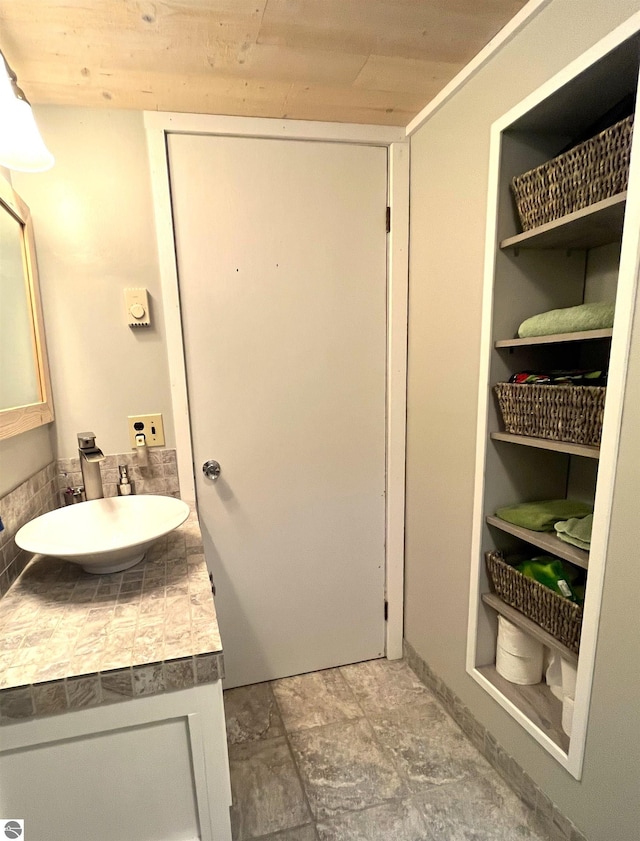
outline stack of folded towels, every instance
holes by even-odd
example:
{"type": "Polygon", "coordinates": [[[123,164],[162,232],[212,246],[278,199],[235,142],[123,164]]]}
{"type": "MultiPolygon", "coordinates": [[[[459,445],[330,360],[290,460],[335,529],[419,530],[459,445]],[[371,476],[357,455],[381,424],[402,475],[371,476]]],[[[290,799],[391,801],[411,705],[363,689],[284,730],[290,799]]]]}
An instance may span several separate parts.
{"type": "Polygon", "coordinates": [[[607,302],[597,302],[548,311],[528,318],[519,326],[518,333],[519,338],[530,338],[564,333],[579,332],[600,329],[611,328],[613,325],[615,305],[607,302]]]}
{"type": "Polygon", "coordinates": [[[581,549],[588,551],[590,547],[591,533],[593,519],[592,506],[581,502],[565,499],[524,503],[503,507],[496,511],[496,516],[505,521],[534,531],[545,532],[551,532],[555,530],[558,538],[581,549]]]}
{"type": "Polygon", "coordinates": [[[557,534],[558,538],[581,549],[588,551],[590,548],[591,535],[593,519],[593,514],[588,514],[587,516],[570,518],[568,520],[555,523],[554,527],[557,534]]]}

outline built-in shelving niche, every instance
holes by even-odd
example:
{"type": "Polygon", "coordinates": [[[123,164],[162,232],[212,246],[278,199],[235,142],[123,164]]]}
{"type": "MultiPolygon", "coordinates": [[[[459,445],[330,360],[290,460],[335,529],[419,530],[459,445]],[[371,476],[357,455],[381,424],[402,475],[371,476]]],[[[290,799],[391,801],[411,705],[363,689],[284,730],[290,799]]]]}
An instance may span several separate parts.
{"type": "Polygon", "coordinates": [[[512,177],[535,167],[564,150],[621,101],[637,95],[640,50],[638,34],[626,24],[493,125],[483,325],[467,672],[577,779],[581,776],[611,504],[611,489],[615,472],[631,315],[635,298],[635,260],[640,238],[640,159],[632,169],[627,192],[522,234],[509,185],[512,177]],[[491,592],[484,564],[484,552],[496,548],[506,551],[539,550],[562,558],[587,571],[587,586],[572,734],[570,739],[561,728],[561,705],[544,682],[530,688],[509,683],[495,671],[497,616],[503,614],[570,660],[576,656],[491,592]],[[491,387],[521,369],[610,366],[602,444],[597,448],[505,434],[491,387]],[[511,526],[495,517],[496,508],[515,502],[568,497],[595,503],[591,552],[575,549],[553,536],[511,526]],[[597,300],[616,301],[615,329],[528,339],[516,339],[518,324],[535,313],[597,300]]]}

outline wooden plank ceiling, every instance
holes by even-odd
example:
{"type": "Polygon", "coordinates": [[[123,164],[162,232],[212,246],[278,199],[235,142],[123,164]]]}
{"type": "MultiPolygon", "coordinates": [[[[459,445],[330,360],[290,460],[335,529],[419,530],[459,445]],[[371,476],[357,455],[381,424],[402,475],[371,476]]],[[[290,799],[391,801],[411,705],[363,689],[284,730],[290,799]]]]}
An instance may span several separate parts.
{"type": "Polygon", "coordinates": [[[20,85],[33,103],[44,103],[381,124],[406,125],[527,1],[523,0],[152,0],[0,0],[0,47],[17,73],[20,85]]]}

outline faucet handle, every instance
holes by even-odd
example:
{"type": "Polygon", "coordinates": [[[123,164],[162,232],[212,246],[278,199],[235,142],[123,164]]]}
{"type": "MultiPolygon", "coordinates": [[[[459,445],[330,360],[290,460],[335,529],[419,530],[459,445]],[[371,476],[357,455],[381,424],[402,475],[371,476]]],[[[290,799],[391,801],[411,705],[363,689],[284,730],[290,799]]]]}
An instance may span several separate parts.
{"type": "Polygon", "coordinates": [[[78,433],[77,436],[78,444],[79,448],[84,449],[90,449],[95,448],[95,441],[96,435],[92,432],[85,432],[83,433],[78,433]]]}

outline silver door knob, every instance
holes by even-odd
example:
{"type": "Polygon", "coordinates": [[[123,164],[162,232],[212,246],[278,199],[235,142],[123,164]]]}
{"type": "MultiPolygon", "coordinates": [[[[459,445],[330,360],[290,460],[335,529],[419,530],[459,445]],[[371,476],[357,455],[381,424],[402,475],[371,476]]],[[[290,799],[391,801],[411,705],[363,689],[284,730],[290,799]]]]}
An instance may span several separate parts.
{"type": "Polygon", "coordinates": [[[217,480],[221,472],[221,467],[218,461],[212,460],[208,460],[203,464],[202,469],[205,476],[213,481],[217,480]]]}

